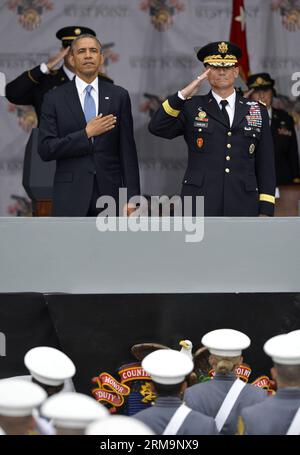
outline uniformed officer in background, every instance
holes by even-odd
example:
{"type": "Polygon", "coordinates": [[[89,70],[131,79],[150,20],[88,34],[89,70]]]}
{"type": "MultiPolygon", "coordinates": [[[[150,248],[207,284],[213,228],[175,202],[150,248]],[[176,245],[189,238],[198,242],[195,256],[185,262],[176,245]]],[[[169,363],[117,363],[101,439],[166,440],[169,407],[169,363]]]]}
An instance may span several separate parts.
{"type": "Polygon", "coordinates": [[[276,177],[276,181],[277,185],[296,183],[300,183],[300,174],[297,138],[294,125],[294,120],[285,110],[272,108],[273,98],[276,94],[274,87],[275,82],[268,73],[258,73],[250,76],[247,83],[249,89],[251,90],[250,99],[265,103],[269,116],[274,145],[276,177]]]}
{"type": "Polygon", "coordinates": [[[248,336],[241,332],[230,329],[220,329],[207,333],[201,340],[202,344],[207,347],[210,353],[209,362],[216,374],[212,380],[197,384],[186,389],[184,396],[184,400],[187,406],[201,413],[214,418],[218,430],[221,434],[232,435],[236,433],[238,418],[243,408],[263,401],[268,397],[265,391],[250,384],[247,384],[236,377],[234,371],[236,366],[243,363],[242,350],[248,348],[251,342],[248,336]]]}
{"type": "MultiPolygon", "coordinates": [[[[96,36],[95,32],[89,28],[80,26],[72,26],[62,28],[56,33],[56,37],[61,41],[62,46],[60,50],[56,55],[49,59],[47,63],[44,62],[37,66],[23,73],[15,79],[6,85],[6,97],[12,103],[19,105],[32,105],[35,109],[39,121],[42,103],[44,95],[50,90],[67,82],[73,79],[74,75],[74,69],[70,61],[70,54],[69,52],[72,41],[79,36],[83,34],[89,34],[96,36]],[[63,65],[56,70],[54,69],[63,59],[63,65]]],[[[100,77],[109,82],[113,81],[104,74],[100,72],[100,77]]]]}
{"type": "Polygon", "coordinates": [[[169,349],[159,349],[146,356],[142,362],[142,367],[152,378],[155,390],[158,395],[153,406],[134,415],[134,418],[140,420],[150,427],[157,435],[205,435],[218,434],[214,420],[211,418],[194,411],[182,403],[182,394],[186,386],[186,376],[191,373],[194,367],[193,361],[186,355],[178,351],[169,349]]]}
{"type": "Polygon", "coordinates": [[[270,339],[265,343],[264,348],[265,353],[273,359],[274,366],[271,370],[272,377],[277,383],[277,392],[275,396],[270,396],[264,402],[242,410],[241,417],[238,427],[238,434],[261,435],[300,435],[300,331],[276,336],[270,339]]]}
{"type": "MultiPolygon", "coordinates": [[[[194,202],[197,196],[204,196],[204,215],[209,216],[256,216],[261,215],[272,216],[274,212],[275,196],[275,177],[273,143],[266,108],[259,103],[247,100],[235,91],[234,84],[239,73],[238,60],[241,56],[241,49],[233,43],[223,41],[208,44],[197,52],[198,59],[205,64],[206,70],[182,90],[166,99],[148,124],[150,132],[158,136],[170,139],[183,135],[188,146],[188,165],[183,181],[182,196],[192,196],[194,202]],[[205,96],[193,96],[206,78],[213,89],[205,96]]],[[[195,203],[193,209],[195,215],[195,203]]]]}

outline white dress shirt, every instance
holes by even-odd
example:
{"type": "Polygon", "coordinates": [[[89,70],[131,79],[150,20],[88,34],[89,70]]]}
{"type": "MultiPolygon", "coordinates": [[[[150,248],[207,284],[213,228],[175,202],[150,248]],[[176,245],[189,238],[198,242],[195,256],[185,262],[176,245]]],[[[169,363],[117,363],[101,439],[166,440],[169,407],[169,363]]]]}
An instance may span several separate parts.
{"type": "MultiPolygon", "coordinates": [[[[231,127],[233,122],[235,110],[236,95],[236,91],[234,90],[232,94],[229,97],[225,98],[226,99],[228,103],[225,107],[229,117],[230,123],[230,125],[231,127]]],[[[213,91],[212,90],[212,94],[216,101],[221,111],[222,107],[223,106],[219,103],[224,99],[222,97],[221,97],[213,91]]]]}
{"type": "Polygon", "coordinates": [[[267,109],[269,117],[269,125],[271,125],[272,119],[272,106],[268,107],[267,109]]]}
{"type": "MultiPolygon", "coordinates": [[[[74,79],[75,73],[74,73],[68,69],[64,64],[62,68],[70,81],[74,79]]],[[[41,72],[46,75],[49,74],[50,74],[50,72],[49,68],[48,68],[46,63],[41,63],[40,68],[41,72]]]]}
{"type": "MultiPolygon", "coordinates": [[[[234,90],[232,94],[227,98],[226,99],[228,103],[226,106],[226,110],[229,116],[230,124],[231,127],[232,125],[235,111],[236,91],[234,90]]],[[[212,92],[213,96],[216,100],[221,111],[222,106],[220,103],[223,99],[217,94],[213,91],[212,92]]],[[[178,97],[183,100],[187,99],[182,95],[181,91],[178,91],[178,97]]]]}
{"type": "Polygon", "coordinates": [[[98,77],[97,77],[90,83],[89,84],[84,81],[77,76],[75,78],[75,83],[78,93],[79,96],[82,109],[84,112],[84,101],[86,93],[86,90],[85,90],[88,85],[90,85],[93,87],[91,91],[91,94],[95,102],[96,110],[96,115],[98,115],[99,101],[98,77]]]}
{"type": "Polygon", "coordinates": [[[75,73],[74,73],[70,70],[64,65],[63,66],[63,70],[67,76],[70,81],[72,81],[75,75],[75,73]]]}

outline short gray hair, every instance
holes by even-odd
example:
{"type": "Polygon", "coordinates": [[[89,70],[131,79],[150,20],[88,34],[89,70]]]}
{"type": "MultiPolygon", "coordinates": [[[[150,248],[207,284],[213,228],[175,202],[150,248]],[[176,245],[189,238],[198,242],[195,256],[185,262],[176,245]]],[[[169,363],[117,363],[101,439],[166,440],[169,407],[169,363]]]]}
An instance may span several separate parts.
{"type": "Polygon", "coordinates": [[[274,364],[277,370],[278,378],[279,379],[287,385],[291,386],[291,387],[295,386],[299,387],[300,385],[300,365],[290,365],[278,364],[276,363],[274,364]]]}
{"type": "Polygon", "coordinates": [[[75,38],[72,42],[70,50],[71,53],[74,54],[74,48],[76,43],[80,40],[84,38],[91,38],[95,40],[98,44],[99,45],[100,53],[102,53],[102,49],[101,44],[97,37],[93,35],[89,34],[85,33],[87,34],[83,34],[75,38]]]}

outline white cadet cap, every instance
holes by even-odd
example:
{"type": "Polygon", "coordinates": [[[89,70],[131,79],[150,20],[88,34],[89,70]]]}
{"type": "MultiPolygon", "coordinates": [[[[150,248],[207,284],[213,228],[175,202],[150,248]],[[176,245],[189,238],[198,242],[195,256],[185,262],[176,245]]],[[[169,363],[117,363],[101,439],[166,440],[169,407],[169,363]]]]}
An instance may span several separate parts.
{"type": "Polygon", "coordinates": [[[42,346],[31,349],[27,352],[24,358],[25,365],[34,379],[43,384],[51,386],[58,386],[64,383],[65,380],[74,376],[76,369],[70,358],[62,352],[54,348],[42,346]]]}
{"type": "Polygon", "coordinates": [[[263,348],[265,353],[273,359],[274,363],[285,365],[300,365],[300,330],[298,335],[296,331],[292,332],[275,336],[270,339],[265,343],[263,348]]]}
{"type": "Polygon", "coordinates": [[[290,335],[300,336],[300,329],[299,329],[289,332],[289,336],[290,335]]]}
{"type": "Polygon", "coordinates": [[[155,435],[151,428],[142,422],[132,417],[120,415],[121,416],[112,416],[104,419],[100,421],[96,421],[90,424],[87,428],[85,432],[86,435],[155,435]]]}
{"type": "Polygon", "coordinates": [[[107,409],[93,398],[80,393],[70,392],[52,395],[44,404],[41,409],[41,415],[53,420],[53,424],[59,427],[77,429],[83,429],[93,421],[106,417],[109,413],[107,409]]]}
{"type": "Polygon", "coordinates": [[[201,341],[204,346],[208,348],[208,349],[211,354],[223,357],[235,357],[241,355],[243,350],[249,347],[251,343],[250,338],[242,332],[231,329],[219,329],[210,332],[204,335],[201,341]]]}
{"type": "Polygon", "coordinates": [[[31,382],[13,378],[0,380],[0,415],[16,417],[21,417],[31,415],[34,408],[40,406],[47,397],[46,392],[38,385],[31,382]]]}
{"type": "Polygon", "coordinates": [[[143,359],[142,364],[143,369],[151,376],[153,381],[158,383],[167,385],[178,384],[184,381],[186,375],[187,375],[193,370],[194,366],[193,361],[186,355],[176,350],[166,349],[159,349],[149,354],[143,359]]]}

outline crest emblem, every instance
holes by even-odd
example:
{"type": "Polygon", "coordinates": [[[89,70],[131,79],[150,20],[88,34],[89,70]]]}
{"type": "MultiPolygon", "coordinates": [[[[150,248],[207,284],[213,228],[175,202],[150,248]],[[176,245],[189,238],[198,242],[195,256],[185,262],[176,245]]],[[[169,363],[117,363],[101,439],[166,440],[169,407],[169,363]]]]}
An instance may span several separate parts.
{"type": "Polygon", "coordinates": [[[82,34],[81,33],[81,29],[80,28],[76,28],[75,30],[75,34],[78,35],[82,34]]]}
{"type": "Polygon", "coordinates": [[[173,24],[173,16],[177,13],[183,11],[186,5],[180,0],[143,0],[140,4],[140,9],[144,11],[148,11],[151,18],[151,22],[155,28],[161,32],[163,32],[170,28],[173,24]]]}
{"type": "Polygon", "coordinates": [[[42,18],[46,12],[51,11],[54,7],[52,0],[8,0],[7,5],[8,9],[15,11],[18,16],[19,22],[24,29],[31,31],[35,29],[41,25],[42,18]]]}
{"type": "Polygon", "coordinates": [[[199,137],[198,139],[197,137],[197,144],[198,148],[202,148],[202,147],[204,143],[203,138],[199,137]]]}
{"type": "Polygon", "coordinates": [[[205,111],[200,111],[198,115],[198,116],[201,120],[207,117],[205,116],[207,115],[205,111]]]}
{"type": "Polygon", "coordinates": [[[249,153],[252,155],[254,153],[255,149],[255,145],[252,143],[249,147],[249,153]]]}
{"type": "Polygon", "coordinates": [[[228,52],[228,45],[224,42],[222,42],[218,44],[218,51],[222,54],[224,54],[228,52]]]}

